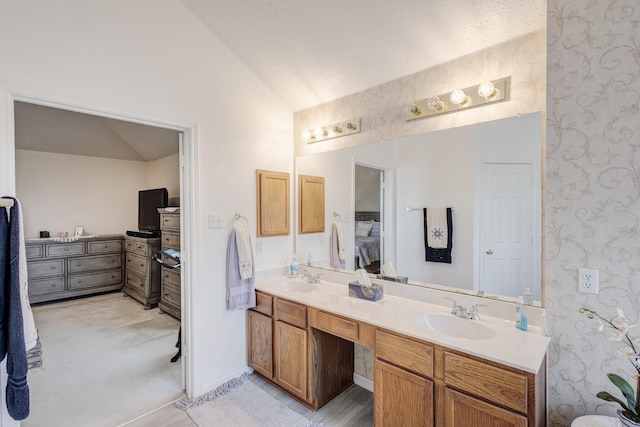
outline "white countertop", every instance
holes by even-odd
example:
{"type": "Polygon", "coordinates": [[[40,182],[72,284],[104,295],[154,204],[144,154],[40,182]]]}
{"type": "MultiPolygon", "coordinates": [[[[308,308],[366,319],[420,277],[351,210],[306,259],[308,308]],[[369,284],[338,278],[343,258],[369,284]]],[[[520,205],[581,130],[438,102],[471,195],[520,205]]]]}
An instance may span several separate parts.
{"type": "Polygon", "coordinates": [[[496,362],[528,372],[537,374],[541,367],[550,341],[549,337],[543,336],[538,327],[533,327],[528,331],[521,331],[515,328],[515,322],[491,317],[480,314],[480,320],[467,320],[471,322],[477,322],[493,330],[495,334],[494,338],[480,340],[454,337],[433,331],[418,322],[418,318],[425,314],[437,314],[450,315],[451,308],[443,306],[385,294],[382,300],[374,302],[348,296],[348,286],[325,281],[315,285],[316,289],[304,292],[288,289],[285,284],[288,279],[284,276],[255,283],[255,289],[332,313],[368,323],[383,328],[496,362]]]}

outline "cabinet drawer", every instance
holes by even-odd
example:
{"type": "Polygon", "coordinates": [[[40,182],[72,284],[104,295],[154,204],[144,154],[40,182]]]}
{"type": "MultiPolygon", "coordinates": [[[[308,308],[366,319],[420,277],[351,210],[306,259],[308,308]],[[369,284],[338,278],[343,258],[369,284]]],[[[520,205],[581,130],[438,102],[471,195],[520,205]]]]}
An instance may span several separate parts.
{"type": "Polygon", "coordinates": [[[122,279],[122,274],[121,270],[111,270],[113,271],[108,271],[96,273],[72,275],[68,276],[68,281],[67,286],[68,290],[72,290],[95,287],[121,283],[122,279]]]}
{"type": "Polygon", "coordinates": [[[27,265],[28,277],[37,277],[48,276],[61,275],[65,273],[64,264],[64,259],[58,259],[56,260],[52,260],[38,261],[28,262],[27,265]]]}
{"type": "Polygon", "coordinates": [[[278,298],[275,298],[275,310],[276,320],[282,320],[282,321],[301,328],[307,328],[307,310],[306,306],[278,298]]]}
{"type": "Polygon", "coordinates": [[[161,229],[174,229],[179,230],[180,228],[180,215],[178,214],[163,214],[165,213],[161,214],[161,229]]]}
{"type": "Polygon", "coordinates": [[[68,259],[68,273],[79,273],[94,270],[120,268],[122,264],[122,258],[121,254],[115,254],[113,255],[89,256],[72,258],[68,259]]]}
{"type": "Polygon", "coordinates": [[[527,379],[525,375],[509,371],[468,357],[445,351],[444,377],[446,385],[468,392],[492,402],[525,414],[527,413],[527,379]]]}
{"type": "Polygon", "coordinates": [[[42,245],[26,245],[25,250],[26,248],[26,258],[28,259],[32,259],[43,258],[44,256],[44,246],[42,245]]]}
{"type": "Polygon", "coordinates": [[[180,307],[181,303],[181,292],[179,287],[174,286],[170,284],[163,284],[162,289],[162,297],[163,301],[167,302],[176,306],[176,307],[180,307]]]}
{"type": "Polygon", "coordinates": [[[46,294],[59,292],[64,291],[64,277],[60,276],[61,277],[53,277],[45,279],[38,279],[29,281],[29,295],[42,295],[46,294]]]}
{"type": "Polygon", "coordinates": [[[314,314],[310,316],[310,326],[317,329],[327,332],[331,334],[348,340],[353,342],[357,341],[359,337],[358,330],[358,323],[354,321],[342,318],[335,315],[312,309],[314,314]]]}
{"type": "Polygon", "coordinates": [[[265,294],[261,292],[257,291],[256,294],[256,306],[252,309],[268,316],[273,316],[273,296],[265,294]]]}
{"type": "Polygon", "coordinates": [[[181,285],[180,275],[177,271],[173,270],[170,270],[166,268],[162,268],[162,282],[165,283],[169,283],[175,286],[180,287],[181,285]]]}
{"type": "Polygon", "coordinates": [[[104,253],[113,252],[118,252],[122,251],[122,240],[106,240],[104,241],[97,241],[87,242],[87,252],[90,254],[104,253]]]}
{"type": "Polygon", "coordinates": [[[375,353],[377,358],[385,360],[393,364],[428,377],[433,377],[433,347],[425,343],[412,340],[408,338],[388,333],[379,329],[376,333],[376,344],[375,353]]]}
{"type": "Polygon", "coordinates": [[[179,250],[180,248],[180,234],[178,233],[171,233],[163,231],[162,236],[162,248],[171,248],[179,250]]]}
{"type": "Polygon", "coordinates": [[[149,260],[146,258],[127,252],[126,257],[126,263],[127,269],[132,269],[142,274],[146,274],[147,272],[149,260]]]}
{"type": "Polygon", "coordinates": [[[84,254],[84,243],[80,242],[74,243],[52,244],[45,245],[45,253],[47,257],[52,257],[74,255],[84,254]]]}

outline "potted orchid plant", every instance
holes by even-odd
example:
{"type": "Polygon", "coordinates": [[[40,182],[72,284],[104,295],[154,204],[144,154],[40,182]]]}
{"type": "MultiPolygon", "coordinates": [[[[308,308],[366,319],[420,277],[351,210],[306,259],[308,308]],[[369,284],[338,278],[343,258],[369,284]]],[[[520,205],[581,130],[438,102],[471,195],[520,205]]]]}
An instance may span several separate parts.
{"type": "Polygon", "coordinates": [[[624,397],[624,401],[605,391],[600,391],[596,396],[601,399],[611,402],[616,402],[623,408],[617,411],[620,419],[623,424],[627,426],[640,426],[640,355],[637,350],[640,349],[640,339],[632,340],[629,336],[629,331],[637,325],[630,325],[623,312],[619,307],[617,310],[617,315],[608,319],[602,316],[593,308],[587,306],[583,306],[578,310],[590,319],[595,319],[599,333],[606,327],[612,330],[609,340],[624,343],[626,347],[617,351],[621,356],[627,358],[632,365],[635,371],[636,388],[635,393],[633,388],[624,378],[612,373],[608,373],[607,376],[612,383],[619,389],[624,397]]]}

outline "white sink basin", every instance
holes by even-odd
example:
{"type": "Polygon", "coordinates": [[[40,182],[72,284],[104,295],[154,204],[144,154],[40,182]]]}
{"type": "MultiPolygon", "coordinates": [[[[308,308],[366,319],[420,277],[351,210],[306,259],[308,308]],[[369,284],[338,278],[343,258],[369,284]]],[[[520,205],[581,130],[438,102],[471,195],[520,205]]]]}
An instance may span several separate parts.
{"type": "Polygon", "coordinates": [[[288,280],[281,282],[281,286],[286,289],[290,291],[299,292],[308,292],[313,291],[318,289],[317,285],[313,284],[301,280],[297,280],[288,280]]]}
{"type": "Polygon", "coordinates": [[[492,329],[482,324],[477,320],[473,320],[456,317],[452,315],[432,314],[427,314],[418,316],[417,323],[435,332],[454,337],[475,340],[486,340],[494,338],[496,334],[492,329]]]}

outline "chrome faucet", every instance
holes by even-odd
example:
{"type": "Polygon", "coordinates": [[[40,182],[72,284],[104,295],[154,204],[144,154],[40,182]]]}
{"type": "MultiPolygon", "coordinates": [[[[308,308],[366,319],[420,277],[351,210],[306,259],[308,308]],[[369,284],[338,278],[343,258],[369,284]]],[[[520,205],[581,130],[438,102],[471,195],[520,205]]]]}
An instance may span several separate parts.
{"type": "Polygon", "coordinates": [[[459,304],[456,300],[446,297],[444,297],[445,299],[453,302],[451,314],[457,317],[473,320],[479,320],[478,307],[487,307],[487,304],[473,304],[470,311],[465,307],[459,304]]]}
{"type": "Polygon", "coordinates": [[[318,274],[314,275],[306,270],[302,270],[302,279],[306,279],[307,283],[318,284],[320,283],[320,279],[321,273],[316,273],[318,274]]]}

